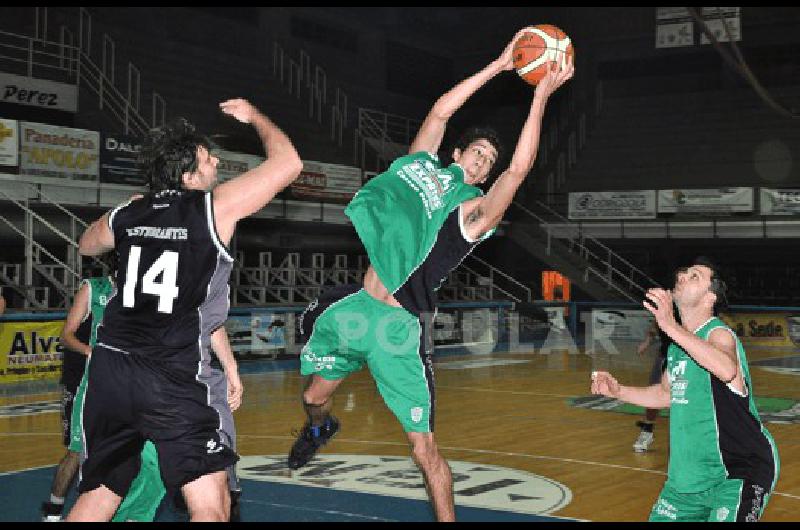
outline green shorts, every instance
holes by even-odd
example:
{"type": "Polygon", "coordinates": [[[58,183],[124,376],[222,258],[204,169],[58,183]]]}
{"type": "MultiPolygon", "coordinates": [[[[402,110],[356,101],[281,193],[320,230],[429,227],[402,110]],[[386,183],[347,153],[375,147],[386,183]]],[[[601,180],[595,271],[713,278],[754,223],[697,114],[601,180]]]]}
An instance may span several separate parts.
{"type": "Polygon", "coordinates": [[[153,522],[158,508],[163,500],[166,490],[161,478],[157,452],[153,442],[147,441],[141,453],[141,468],[113,517],[112,522],[153,522]]]}
{"type": "Polygon", "coordinates": [[[768,503],[771,492],[763,487],[742,479],[728,479],[706,492],[688,494],[675,492],[668,481],[650,514],[650,522],[757,522],[761,517],[768,503]]]}
{"type": "Polygon", "coordinates": [[[72,408],[70,423],[70,440],[68,446],[68,450],[72,452],[79,453],[83,453],[83,436],[82,417],[83,407],[88,378],[88,370],[89,362],[87,359],[86,368],[76,392],[72,408]]]}
{"type": "Polygon", "coordinates": [[[434,404],[432,357],[433,347],[420,320],[404,309],[390,306],[376,300],[359,286],[349,285],[334,288],[326,292],[306,309],[299,322],[302,337],[307,341],[301,353],[301,372],[304,376],[317,375],[326,380],[337,381],[367,366],[376,382],[383,400],[401,423],[406,432],[433,433],[434,404]]]}

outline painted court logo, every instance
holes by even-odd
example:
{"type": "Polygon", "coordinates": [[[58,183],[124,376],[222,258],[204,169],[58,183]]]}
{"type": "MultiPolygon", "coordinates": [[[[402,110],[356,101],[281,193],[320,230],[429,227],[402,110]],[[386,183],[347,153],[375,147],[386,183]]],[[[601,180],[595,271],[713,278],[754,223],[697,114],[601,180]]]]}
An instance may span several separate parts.
{"type": "MultiPolygon", "coordinates": [[[[427,500],[424,482],[421,474],[410,458],[363,455],[334,455],[327,454],[317,456],[312,462],[292,475],[287,467],[285,455],[263,456],[243,456],[237,466],[241,479],[306,486],[416,500],[427,500]]],[[[571,491],[565,486],[550,479],[522,471],[489,465],[455,461],[449,461],[453,475],[455,502],[460,506],[536,515],[545,515],[554,513],[569,505],[572,499],[571,491]]]]}

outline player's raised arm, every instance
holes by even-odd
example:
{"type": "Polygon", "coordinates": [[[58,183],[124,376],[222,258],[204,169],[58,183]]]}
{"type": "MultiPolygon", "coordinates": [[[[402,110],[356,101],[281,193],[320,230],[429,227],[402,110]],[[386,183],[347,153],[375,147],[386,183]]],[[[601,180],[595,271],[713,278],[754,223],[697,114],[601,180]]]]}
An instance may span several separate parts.
{"type": "Polygon", "coordinates": [[[434,154],[439,150],[443,139],[448,121],[466,102],[473,95],[489,81],[501,73],[513,69],[513,48],[517,38],[523,34],[525,30],[520,30],[506,47],[501,55],[480,71],[457,85],[438,99],[427,116],[410,148],[409,153],[426,152],[434,154]]]}
{"type": "Polygon", "coordinates": [[[564,68],[557,66],[562,63],[560,56],[558,62],[552,62],[552,68],[539,83],[537,86],[528,117],[522,130],[508,169],[502,173],[485,197],[473,200],[466,205],[463,212],[465,228],[471,239],[478,239],[498,225],[519,187],[533,168],[539,145],[542,120],[547,102],[553,93],[574,75],[574,64],[568,59],[564,68]]]}
{"type": "Polygon", "coordinates": [[[219,235],[226,242],[231,239],[236,222],[256,212],[269,203],[272,198],[289,185],[297,178],[302,170],[303,164],[297,152],[288,137],[274,123],[251,104],[243,99],[233,99],[220,104],[221,110],[241,122],[252,125],[257,131],[264,145],[267,157],[266,161],[257,167],[237,177],[218,186],[213,192],[215,221],[219,235]]]}

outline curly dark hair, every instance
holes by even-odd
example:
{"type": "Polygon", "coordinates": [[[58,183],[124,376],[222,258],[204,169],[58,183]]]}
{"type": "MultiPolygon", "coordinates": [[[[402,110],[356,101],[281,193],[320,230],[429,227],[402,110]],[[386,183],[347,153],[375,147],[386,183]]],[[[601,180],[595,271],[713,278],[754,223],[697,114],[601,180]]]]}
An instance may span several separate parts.
{"type": "Polygon", "coordinates": [[[155,193],[167,190],[180,190],[182,186],[182,177],[184,173],[196,171],[198,166],[197,153],[197,147],[204,147],[210,150],[210,141],[204,136],[196,132],[196,127],[184,118],[179,118],[161,127],[152,130],[144,141],[140,152],[138,161],[143,173],[147,180],[151,192],[155,193]]]}
{"type": "Polygon", "coordinates": [[[504,155],[504,147],[497,132],[493,129],[489,127],[471,127],[463,132],[453,146],[453,150],[457,149],[463,152],[470,145],[477,140],[484,139],[488,141],[497,151],[497,158],[498,162],[504,155]]]}

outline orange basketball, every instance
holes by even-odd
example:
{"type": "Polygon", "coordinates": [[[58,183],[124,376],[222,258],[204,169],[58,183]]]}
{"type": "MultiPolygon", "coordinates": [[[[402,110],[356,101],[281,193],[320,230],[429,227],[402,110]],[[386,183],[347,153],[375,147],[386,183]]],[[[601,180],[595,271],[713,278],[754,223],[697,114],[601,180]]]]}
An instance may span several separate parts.
{"type": "Polygon", "coordinates": [[[527,28],[524,34],[518,38],[513,48],[514,66],[517,72],[523,80],[534,86],[538,84],[557,57],[558,52],[565,52],[564,63],[566,65],[566,55],[574,59],[574,49],[570,38],[560,29],[552,25],[543,24],[527,28]]]}

